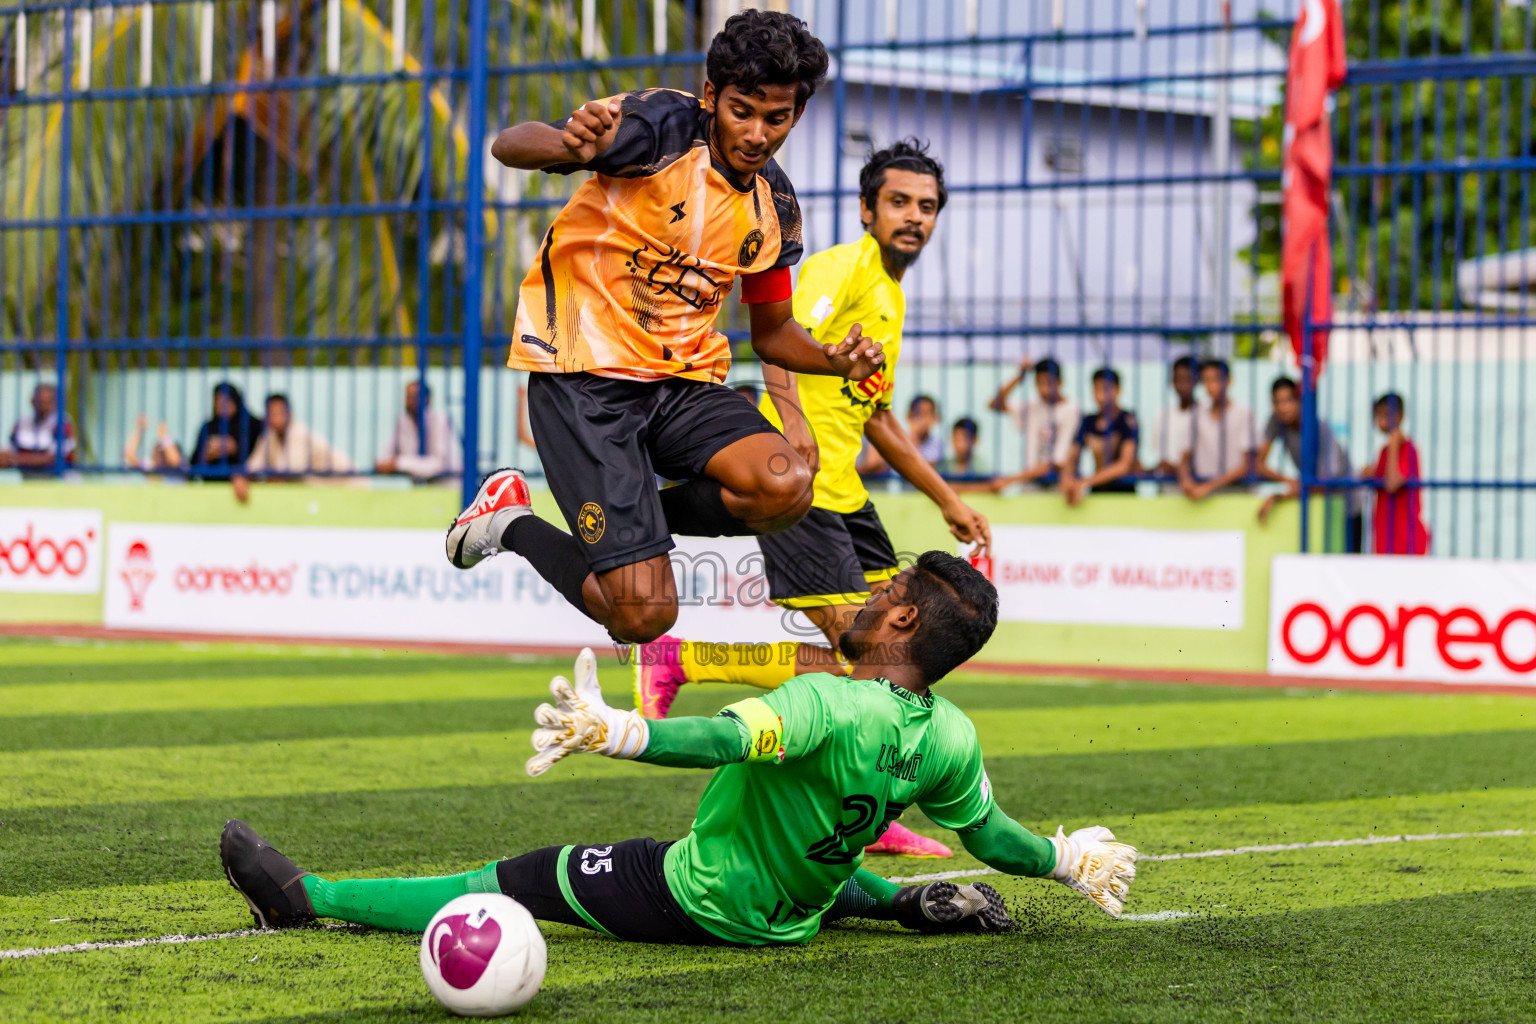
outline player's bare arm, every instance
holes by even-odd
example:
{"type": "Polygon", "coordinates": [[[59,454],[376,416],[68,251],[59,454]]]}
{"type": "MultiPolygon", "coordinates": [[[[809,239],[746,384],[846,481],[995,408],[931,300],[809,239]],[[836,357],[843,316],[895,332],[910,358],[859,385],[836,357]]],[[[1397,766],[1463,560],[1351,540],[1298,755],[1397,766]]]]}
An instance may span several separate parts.
{"type": "Polygon", "coordinates": [[[890,466],[937,504],[953,536],[962,542],[978,544],[977,554],[985,554],[991,547],[990,527],[986,517],[964,503],[953,489],[923,457],[898,419],[889,410],[881,409],[874,413],[865,425],[865,436],[890,466]]]}
{"type": "Polygon", "coordinates": [[[779,302],[750,304],[751,343],[755,353],[765,363],[794,372],[844,377],[860,381],[874,373],[886,362],[881,344],[863,335],[859,324],[855,326],[841,343],[818,344],[804,327],[794,319],[791,299],[785,299],[779,302]]]}
{"type": "Polygon", "coordinates": [[[499,133],[492,146],[492,155],[504,165],[525,170],[541,170],[553,165],[568,163],[586,164],[607,150],[617,134],[621,118],[619,98],[603,101],[590,101],[572,113],[563,130],[542,122],[528,122],[508,128],[499,133]]]}
{"type": "Polygon", "coordinates": [[[794,374],[784,368],[764,363],[764,384],[783,425],[782,433],[786,440],[806,462],[814,475],[820,468],[820,452],[801,408],[794,374]]]}

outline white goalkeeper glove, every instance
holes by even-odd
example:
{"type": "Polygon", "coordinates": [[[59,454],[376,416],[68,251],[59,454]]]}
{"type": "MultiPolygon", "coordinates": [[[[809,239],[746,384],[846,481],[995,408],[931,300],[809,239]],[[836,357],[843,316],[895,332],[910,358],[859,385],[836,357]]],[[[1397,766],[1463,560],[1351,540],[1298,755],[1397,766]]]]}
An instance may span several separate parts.
{"type": "Polygon", "coordinates": [[[530,737],[536,753],[525,764],[527,774],[536,778],[569,754],[579,752],[597,752],[613,758],[632,759],[646,749],[649,736],[648,722],[638,711],[610,708],[603,700],[597,677],[595,654],[585,647],[575,661],[575,687],[564,677],[553,678],[550,688],[557,704],[542,704],[534,711],[538,727],[530,737]]]}
{"type": "Polygon", "coordinates": [[[1050,839],[1056,849],[1056,866],[1049,876],[1086,895],[1114,918],[1120,917],[1129,886],[1135,875],[1136,848],[1116,841],[1113,833],[1105,827],[1094,826],[1077,830],[1068,836],[1060,826],[1056,835],[1050,839]]]}

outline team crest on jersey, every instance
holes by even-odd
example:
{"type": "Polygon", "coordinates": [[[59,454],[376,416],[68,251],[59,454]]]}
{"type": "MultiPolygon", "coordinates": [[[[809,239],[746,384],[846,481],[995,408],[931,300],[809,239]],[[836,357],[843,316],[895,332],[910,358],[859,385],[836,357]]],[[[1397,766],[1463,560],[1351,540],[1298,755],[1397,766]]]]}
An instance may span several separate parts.
{"type": "Polygon", "coordinates": [[[881,370],[862,380],[845,380],[840,390],[854,405],[866,407],[888,399],[892,389],[881,370]]]}
{"type": "Polygon", "coordinates": [[[656,247],[647,245],[632,252],[626,266],[631,272],[643,276],[644,283],[652,288],[656,295],[670,294],[697,310],[711,309],[719,304],[724,283],[715,280],[697,257],[662,243],[656,243],[656,247]]]}
{"type": "Polygon", "coordinates": [[[765,237],[762,231],[758,229],[753,229],[745,237],[740,248],[738,262],[741,267],[749,267],[756,259],[763,245],[765,237]]]}
{"type": "Polygon", "coordinates": [[[578,529],[584,541],[589,544],[594,544],[600,540],[605,530],[605,517],[601,506],[594,502],[586,502],[578,512],[577,523],[578,529]]]}

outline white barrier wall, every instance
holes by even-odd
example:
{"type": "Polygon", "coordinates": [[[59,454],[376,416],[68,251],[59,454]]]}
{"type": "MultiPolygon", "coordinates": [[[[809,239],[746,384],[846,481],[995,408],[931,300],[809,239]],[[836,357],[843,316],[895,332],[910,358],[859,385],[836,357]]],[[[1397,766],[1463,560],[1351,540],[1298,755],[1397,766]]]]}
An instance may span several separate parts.
{"type": "MultiPolygon", "coordinates": [[[[380,639],[561,646],[610,644],[605,630],[570,607],[522,558],[506,553],[465,572],[446,564],[440,530],[112,523],[108,536],[104,623],[115,629],[343,639],[380,639]]],[[[768,604],[759,551],[751,539],[687,539],[673,555],[681,608],[674,633],[717,641],[778,641],[820,636],[804,619],[768,604]]]]}
{"type": "Polygon", "coordinates": [[[1401,557],[1319,556],[1280,555],[1272,560],[1269,665],[1274,674],[1404,681],[1536,685],[1536,562],[1401,557]]]}
{"type": "Polygon", "coordinates": [[[1000,620],[1015,622],[1112,625],[1237,630],[1244,626],[1245,534],[1239,530],[1204,531],[1105,527],[993,525],[994,545],[989,574],[1000,595],[1000,620]]]}
{"type": "Polygon", "coordinates": [[[103,518],[100,510],[72,508],[0,508],[0,592],[71,594],[92,594],[100,592],[102,575],[101,553],[103,518]]]}

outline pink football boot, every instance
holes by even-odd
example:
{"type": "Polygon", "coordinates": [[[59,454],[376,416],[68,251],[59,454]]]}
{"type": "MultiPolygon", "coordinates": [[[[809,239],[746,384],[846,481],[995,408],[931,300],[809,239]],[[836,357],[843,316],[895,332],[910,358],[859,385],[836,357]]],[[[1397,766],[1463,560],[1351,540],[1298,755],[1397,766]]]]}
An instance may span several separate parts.
{"type": "Polygon", "coordinates": [[[899,821],[894,821],[888,828],[885,833],[872,844],[865,848],[866,853],[887,853],[913,857],[946,858],[953,856],[952,850],[939,841],[916,833],[902,825],[899,821]]]}
{"type": "Polygon", "coordinates": [[[634,698],[636,707],[645,718],[662,719],[666,717],[680,686],[687,681],[678,657],[682,639],[668,635],[664,635],[649,643],[633,645],[632,652],[634,671],[634,698]]]}

